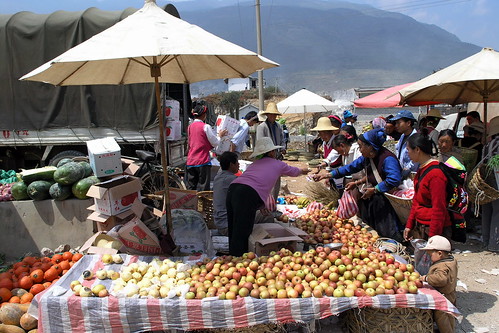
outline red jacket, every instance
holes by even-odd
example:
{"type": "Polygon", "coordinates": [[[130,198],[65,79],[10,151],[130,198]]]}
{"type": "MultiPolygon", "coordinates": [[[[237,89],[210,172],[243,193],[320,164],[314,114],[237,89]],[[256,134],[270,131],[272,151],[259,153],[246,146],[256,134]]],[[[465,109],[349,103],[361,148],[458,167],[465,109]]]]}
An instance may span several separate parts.
{"type": "Polygon", "coordinates": [[[406,228],[413,229],[417,222],[429,226],[429,237],[436,235],[442,235],[444,227],[451,225],[447,204],[446,192],[447,178],[439,168],[435,168],[430,171],[420,180],[421,175],[430,165],[438,165],[437,160],[428,164],[424,168],[419,169],[414,180],[414,184],[416,191],[414,197],[410,215],[407,222],[406,228]]]}

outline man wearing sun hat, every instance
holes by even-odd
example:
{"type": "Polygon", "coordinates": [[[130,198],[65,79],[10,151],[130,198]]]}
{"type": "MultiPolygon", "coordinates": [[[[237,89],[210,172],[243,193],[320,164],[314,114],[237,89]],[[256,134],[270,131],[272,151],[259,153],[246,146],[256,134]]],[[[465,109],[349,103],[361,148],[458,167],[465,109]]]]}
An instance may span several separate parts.
{"type": "Polygon", "coordinates": [[[256,141],[255,150],[250,157],[256,159],[253,163],[249,165],[244,173],[232,182],[228,189],[226,205],[227,209],[228,230],[229,242],[229,253],[235,256],[239,256],[248,251],[248,239],[252,231],[257,210],[261,210],[265,209],[265,203],[278,179],[282,176],[288,176],[295,177],[307,173],[311,170],[307,168],[298,168],[287,165],[286,163],[276,159],[277,150],[283,147],[275,145],[270,137],[264,137],[256,141]]]}
{"type": "Polygon", "coordinates": [[[442,115],[440,110],[436,108],[431,108],[428,112],[424,117],[426,122],[426,126],[425,126],[428,130],[429,136],[432,141],[437,145],[438,145],[438,140],[439,132],[436,128],[441,120],[446,118],[442,116],[442,115]]]}
{"type": "MultiPolygon", "coordinates": [[[[278,111],[276,103],[270,101],[267,106],[266,110],[260,113],[261,115],[267,117],[264,121],[257,126],[256,133],[256,142],[265,137],[270,137],[274,145],[280,146],[277,151],[276,156],[277,159],[282,160],[282,155],[285,154],[285,138],[283,130],[280,124],[276,120],[277,116],[282,114],[278,111]]],[[[281,184],[280,177],[275,186],[273,192],[273,196],[276,201],[279,194],[281,184]]]]}
{"type": "Polygon", "coordinates": [[[399,161],[402,168],[402,179],[407,178],[411,172],[417,172],[419,164],[414,162],[410,159],[407,147],[407,141],[411,135],[417,133],[415,126],[417,121],[413,115],[409,110],[400,110],[392,119],[392,121],[395,121],[395,125],[396,129],[401,135],[399,140],[395,147],[395,154],[399,161]]]}

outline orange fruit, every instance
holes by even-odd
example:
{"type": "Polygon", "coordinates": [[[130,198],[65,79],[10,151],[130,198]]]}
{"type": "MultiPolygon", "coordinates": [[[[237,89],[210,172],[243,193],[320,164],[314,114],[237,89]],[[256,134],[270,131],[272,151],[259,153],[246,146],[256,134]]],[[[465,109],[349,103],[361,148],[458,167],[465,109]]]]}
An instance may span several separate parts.
{"type": "Polygon", "coordinates": [[[32,293],[28,292],[28,293],[23,294],[20,299],[20,303],[22,304],[29,303],[31,302],[34,296],[32,293]]]}
{"type": "Polygon", "coordinates": [[[5,288],[10,290],[13,289],[13,281],[11,279],[5,278],[1,280],[0,281],[0,288],[5,288]]]}
{"type": "Polygon", "coordinates": [[[41,284],[34,284],[29,291],[33,296],[45,290],[45,287],[41,284]]]}
{"type": "Polygon", "coordinates": [[[44,280],[48,281],[49,282],[53,281],[55,279],[59,276],[59,274],[56,269],[52,268],[51,268],[45,272],[44,275],[44,280]]]}
{"type": "Polygon", "coordinates": [[[20,298],[17,296],[12,296],[9,301],[9,303],[20,303],[20,298]]]}
{"type": "Polygon", "coordinates": [[[52,256],[51,261],[55,263],[58,263],[63,260],[63,258],[61,254],[56,254],[52,256]]]}
{"type": "Polygon", "coordinates": [[[19,280],[19,284],[20,288],[27,290],[28,290],[33,286],[33,282],[32,278],[28,275],[23,277],[19,280]]]}
{"type": "Polygon", "coordinates": [[[62,255],[63,260],[71,261],[73,256],[73,253],[72,253],[68,251],[66,253],[65,251],[62,255]]]}
{"type": "Polygon", "coordinates": [[[72,261],[75,262],[79,261],[83,256],[81,253],[75,253],[72,258],[72,261]]]}
{"type": "Polygon", "coordinates": [[[70,266],[69,261],[65,260],[59,263],[59,265],[63,271],[65,270],[69,270],[70,268],[70,266]]]}
{"type": "Polygon", "coordinates": [[[10,289],[4,288],[0,288],[0,303],[4,302],[8,302],[12,296],[10,289]]]}
{"type": "Polygon", "coordinates": [[[32,271],[30,275],[30,276],[34,283],[40,283],[43,281],[44,275],[44,271],[41,269],[37,269],[33,271],[32,271]]]}

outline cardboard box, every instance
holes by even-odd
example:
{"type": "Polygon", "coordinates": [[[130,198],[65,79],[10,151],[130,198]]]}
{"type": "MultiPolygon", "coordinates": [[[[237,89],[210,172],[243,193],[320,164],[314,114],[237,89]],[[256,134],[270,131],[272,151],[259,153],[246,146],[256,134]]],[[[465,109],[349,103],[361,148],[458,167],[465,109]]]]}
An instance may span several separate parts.
{"type": "Polygon", "coordinates": [[[96,177],[105,177],[120,174],[123,172],[121,160],[121,149],[114,138],[104,138],[88,141],[87,142],[87,146],[90,165],[96,177]]]}
{"type": "Polygon", "coordinates": [[[231,142],[231,138],[227,136],[225,136],[220,139],[219,143],[216,148],[214,152],[218,155],[224,154],[223,153],[230,150],[231,142]]]}
{"type": "Polygon", "coordinates": [[[139,165],[137,161],[131,159],[121,158],[123,173],[127,175],[135,176],[136,172],[140,170],[141,166],[142,165],[139,165]]]}
{"type": "Polygon", "coordinates": [[[258,255],[267,255],[272,251],[279,251],[282,247],[296,252],[298,242],[303,242],[303,239],[299,236],[304,236],[308,234],[296,227],[285,227],[275,223],[264,223],[262,224],[255,224],[252,233],[249,238],[248,243],[248,250],[254,252],[258,255]]]}
{"type": "Polygon", "coordinates": [[[168,120],[165,125],[165,139],[169,141],[173,141],[180,140],[182,137],[182,132],[181,134],[182,128],[181,121],[175,120],[168,120]]]}
{"type": "Polygon", "coordinates": [[[223,115],[219,115],[217,118],[216,123],[217,129],[217,133],[225,129],[228,131],[227,136],[231,138],[234,136],[234,135],[238,130],[240,126],[240,122],[232,117],[223,115]]]}
{"type": "Polygon", "coordinates": [[[170,99],[167,99],[163,100],[163,107],[164,115],[166,120],[173,120],[177,121],[181,119],[179,119],[180,104],[178,101],[170,99]]]}
{"type": "Polygon", "coordinates": [[[96,222],[97,232],[106,231],[110,230],[117,225],[121,225],[124,224],[133,218],[135,215],[134,211],[131,209],[117,215],[110,216],[106,215],[100,213],[95,211],[95,205],[91,205],[93,206],[88,207],[89,210],[93,210],[93,212],[89,215],[87,219],[91,220],[96,222]]]}
{"type": "Polygon", "coordinates": [[[102,182],[91,186],[86,195],[94,198],[95,206],[95,211],[108,216],[116,215],[130,209],[135,200],[140,197],[140,191],[142,187],[140,179],[130,176],[119,176],[121,177],[114,178],[108,181],[102,182]]]}
{"type": "Polygon", "coordinates": [[[183,190],[175,188],[170,188],[169,191],[170,201],[170,205],[171,209],[190,209],[197,210],[198,200],[196,191],[187,190],[183,190]]]}
{"type": "Polygon", "coordinates": [[[113,241],[121,242],[116,239],[105,234],[106,233],[101,231],[96,233],[85,242],[80,248],[80,252],[85,252],[89,254],[116,254],[119,250],[113,248],[98,246],[97,245],[101,239],[107,240],[106,244],[113,241]]]}
{"type": "Polygon", "coordinates": [[[133,219],[121,227],[118,231],[119,239],[126,247],[129,254],[158,254],[162,253],[160,243],[158,237],[152,232],[146,226],[138,217],[134,217],[133,219]]]}

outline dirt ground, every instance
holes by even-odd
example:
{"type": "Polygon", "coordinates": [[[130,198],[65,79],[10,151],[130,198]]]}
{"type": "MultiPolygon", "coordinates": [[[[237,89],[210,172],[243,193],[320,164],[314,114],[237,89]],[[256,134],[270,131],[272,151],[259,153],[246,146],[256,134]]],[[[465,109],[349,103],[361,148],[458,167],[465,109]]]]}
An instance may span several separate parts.
{"type": "MultiPolygon", "coordinates": [[[[457,289],[457,307],[464,317],[456,326],[456,332],[474,332],[478,333],[493,332],[499,332],[499,255],[483,249],[479,240],[480,236],[479,232],[468,234],[468,240],[465,244],[459,243],[453,243],[454,255],[458,262],[459,269],[458,274],[459,283],[457,289]],[[490,274],[485,271],[496,274],[490,274]]],[[[295,177],[283,177],[290,191],[297,193],[303,193],[304,186],[307,181],[305,176],[295,177]]],[[[289,161],[288,164],[299,167],[305,167],[308,165],[304,162],[293,162],[289,161]]]]}

